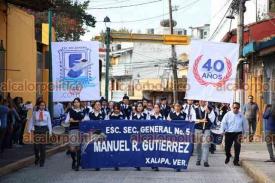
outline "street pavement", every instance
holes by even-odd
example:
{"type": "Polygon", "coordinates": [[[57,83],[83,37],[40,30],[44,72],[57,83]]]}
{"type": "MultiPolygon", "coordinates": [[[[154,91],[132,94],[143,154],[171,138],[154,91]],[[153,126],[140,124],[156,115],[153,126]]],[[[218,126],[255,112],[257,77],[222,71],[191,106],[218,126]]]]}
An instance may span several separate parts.
{"type": "Polygon", "coordinates": [[[104,169],[100,171],[84,170],[77,172],[71,170],[71,160],[70,156],[66,156],[64,152],[55,155],[47,159],[45,166],[42,168],[32,165],[16,172],[0,178],[0,183],[28,183],[32,182],[41,183],[75,183],[73,182],[82,183],[154,183],[152,182],[161,183],[226,183],[253,183],[252,179],[248,177],[242,168],[233,166],[231,161],[228,165],[224,165],[224,154],[220,151],[213,155],[210,155],[209,162],[211,167],[195,166],[196,156],[192,156],[191,161],[190,159],[188,170],[184,172],[176,172],[170,169],[161,168],[159,172],[155,172],[148,168],[143,168],[142,171],[136,171],[132,168],[121,168],[119,172],[112,169],[104,169]]]}

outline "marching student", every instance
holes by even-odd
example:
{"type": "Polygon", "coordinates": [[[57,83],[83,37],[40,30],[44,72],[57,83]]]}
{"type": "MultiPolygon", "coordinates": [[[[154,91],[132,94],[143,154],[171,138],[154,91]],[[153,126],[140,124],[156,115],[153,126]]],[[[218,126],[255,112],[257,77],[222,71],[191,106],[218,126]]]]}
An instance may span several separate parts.
{"type": "MultiPolygon", "coordinates": [[[[165,119],[160,112],[160,106],[159,104],[155,104],[152,112],[149,118],[151,120],[163,120],[165,119]]],[[[153,170],[158,171],[159,171],[159,168],[157,167],[152,167],[153,170]]]]}
{"type": "Polygon", "coordinates": [[[75,98],[72,103],[72,108],[69,109],[65,121],[65,123],[69,123],[70,124],[69,129],[69,140],[70,152],[72,159],[72,169],[76,170],[74,171],[79,171],[80,161],[81,156],[80,145],[81,141],[79,128],[79,124],[83,121],[86,114],[84,109],[81,105],[81,103],[80,98],[75,98]]]}
{"type": "MultiPolygon", "coordinates": [[[[101,109],[102,109],[100,101],[95,101],[94,105],[93,106],[93,110],[89,112],[89,119],[95,121],[108,119],[108,117],[104,115],[106,114],[104,112],[103,113],[101,109]]],[[[94,170],[99,171],[100,171],[100,168],[97,168],[94,170]]]]}
{"type": "Polygon", "coordinates": [[[111,111],[108,105],[108,101],[106,99],[102,99],[101,102],[101,110],[104,116],[107,117],[109,116],[111,111]]]}
{"type": "Polygon", "coordinates": [[[148,116],[149,116],[153,113],[153,109],[154,107],[151,101],[148,101],[147,104],[146,110],[145,108],[144,111],[147,115],[148,116]]]}
{"type": "Polygon", "coordinates": [[[93,110],[91,111],[89,111],[89,119],[92,120],[105,120],[106,117],[104,112],[102,112],[101,104],[100,101],[95,101],[93,108],[93,110]]]}
{"type": "Polygon", "coordinates": [[[186,115],[186,120],[191,121],[191,122],[196,121],[196,113],[195,108],[193,104],[193,100],[187,100],[187,104],[184,105],[183,110],[187,116],[186,115]]]}
{"type": "Polygon", "coordinates": [[[111,100],[108,104],[108,107],[110,111],[110,113],[113,112],[114,104],[116,104],[112,101],[111,100]]]}
{"type": "Polygon", "coordinates": [[[230,161],[231,153],[230,153],[233,142],[234,142],[234,149],[235,153],[234,160],[233,162],[235,166],[240,166],[239,162],[239,158],[241,147],[241,145],[242,135],[245,134],[245,130],[246,130],[248,126],[247,121],[243,114],[239,111],[240,107],[240,105],[238,102],[234,102],[233,105],[233,110],[226,113],[224,117],[223,118],[221,126],[221,130],[225,135],[225,151],[226,155],[225,164],[226,164],[230,161]]]}
{"type": "Polygon", "coordinates": [[[166,97],[162,97],[161,100],[161,114],[167,119],[168,116],[171,111],[171,109],[169,105],[167,103],[166,97]]]}
{"type": "MultiPolygon", "coordinates": [[[[111,113],[109,117],[110,120],[124,120],[125,117],[124,116],[120,109],[121,109],[120,105],[117,103],[115,103],[113,107],[113,111],[111,113]]],[[[119,168],[117,167],[113,168],[117,171],[119,171],[119,168]]]]}
{"type": "Polygon", "coordinates": [[[167,120],[171,121],[172,120],[185,120],[186,118],[186,114],[183,110],[182,112],[181,105],[179,103],[175,103],[174,107],[174,111],[171,111],[168,116],[167,119],[167,120]]]}
{"type": "Polygon", "coordinates": [[[138,102],[135,107],[135,112],[132,114],[131,119],[132,120],[147,120],[148,117],[146,113],[144,113],[144,109],[142,103],[140,102],[138,102]]]}
{"type": "Polygon", "coordinates": [[[125,117],[125,118],[129,120],[131,118],[132,110],[132,106],[129,105],[129,97],[126,95],[124,95],[122,103],[123,102],[122,106],[121,104],[121,111],[125,117]]]}
{"type": "MultiPolygon", "coordinates": [[[[143,106],[142,102],[138,102],[135,106],[135,112],[132,114],[131,119],[132,120],[147,120],[148,118],[147,114],[145,113],[144,112],[143,106]]],[[[142,169],[140,167],[136,167],[136,170],[139,171],[142,169]]]]}
{"type": "MultiPolygon", "coordinates": [[[[171,111],[168,116],[167,119],[168,121],[175,120],[185,120],[186,118],[186,113],[183,111],[182,110],[181,104],[177,103],[175,103],[174,107],[174,111],[171,111]]],[[[180,169],[176,169],[177,172],[179,172],[182,170],[180,169]]]]}
{"type": "Polygon", "coordinates": [[[112,111],[109,117],[110,120],[123,120],[125,118],[123,114],[120,109],[121,108],[119,104],[117,103],[115,103],[113,109],[113,113],[112,111]]]}
{"type": "Polygon", "coordinates": [[[152,112],[150,116],[150,120],[165,120],[165,117],[161,114],[160,109],[160,105],[159,104],[155,104],[152,112]]]}
{"type": "Polygon", "coordinates": [[[34,133],[34,145],[35,161],[35,165],[41,164],[40,165],[40,167],[43,167],[44,165],[46,153],[46,145],[48,134],[51,136],[52,134],[52,127],[50,114],[46,109],[46,103],[42,100],[40,100],[37,104],[36,110],[33,111],[33,114],[28,127],[28,130],[29,134],[32,130],[34,133]]]}
{"type": "Polygon", "coordinates": [[[215,120],[215,114],[206,101],[199,101],[199,107],[195,109],[196,113],[196,118],[195,131],[195,135],[197,142],[197,153],[198,155],[196,164],[197,166],[201,165],[201,161],[202,159],[204,163],[204,167],[208,167],[210,166],[208,162],[209,150],[210,142],[208,142],[208,138],[210,137],[210,129],[215,120]]]}

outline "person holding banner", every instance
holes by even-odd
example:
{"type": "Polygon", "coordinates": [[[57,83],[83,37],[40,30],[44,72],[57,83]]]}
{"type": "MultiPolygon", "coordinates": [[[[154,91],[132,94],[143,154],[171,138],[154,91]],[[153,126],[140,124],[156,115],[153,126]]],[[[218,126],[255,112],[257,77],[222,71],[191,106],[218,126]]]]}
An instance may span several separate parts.
{"type": "Polygon", "coordinates": [[[181,105],[179,103],[175,103],[174,107],[174,111],[171,111],[168,116],[167,119],[167,120],[171,121],[172,120],[185,120],[186,118],[186,114],[183,110],[182,112],[181,105]]]}
{"type": "MultiPolygon", "coordinates": [[[[165,120],[165,117],[161,115],[163,114],[160,113],[160,106],[159,104],[155,104],[153,110],[153,111],[149,117],[150,117],[150,120],[165,120]]],[[[158,171],[159,171],[159,168],[157,167],[152,167],[153,170],[158,171]]]]}
{"type": "MultiPolygon", "coordinates": [[[[120,110],[121,108],[119,104],[117,103],[115,103],[113,107],[113,111],[110,113],[109,120],[124,120],[125,118],[123,114],[120,110]]],[[[114,170],[119,171],[119,168],[117,167],[114,168],[116,169],[114,170]]]]}
{"type": "MultiPolygon", "coordinates": [[[[177,120],[186,120],[186,113],[183,111],[181,106],[182,106],[181,104],[177,103],[175,103],[174,107],[174,111],[171,111],[168,116],[167,119],[168,121],[177,120]]],[[[180,172],[180,169],[176,169],[177,172],[180,172]]]]}
{"type": "Polygon", "coordinates": [[[104,120],[107,116],[106,117],[104,111],[103,113],[101,109],[101,105],[100,101],[95,101],[93,109],[93,111],[89,111],[89,119],[92,120],[104,120]]]}
{"type": "Polygon", "coordinates": [[[34,131],[34,145],[35,161],[35,165],[38,165],[38,161],[40,163],[40,167],[43,167],[44,165],[46,153],[46,145],[48,138],[48,133],[51,137],[52,133],[52,127],[50,114],[46,109],[46,103],[42,100],[37,103],[37,107],[35,111],[34,111],[31,119],[30,120],[28,128],[28,132],[31,133],[31,131],[34,131]]]}
{"type": "Polygon", "coordinates": [[[135,107],[135,112],[132,114],[131,119],[132,120],[147,120],[148,117],[146,113],[144,113],[144,111],[143,104],[140,102],[138,102],[135,107]]]}
{"type": "Polygon", "coordinates": [[[161,114],[160,109],[160,105],[159,104],[155,104],[153,110],[153,112],[150,116],[150,120],[165,120],[165,117],[161,114]]]}
{"type": "Polygon", "coordinates": [[[85,115],[85,111],[81,104],[80,98],[75,98],[72,103],[73,106],[69,110],[65,120],[65,123],[70,123],[69,130],[69,140],[70,152],[72,160],[72,169],[76,170],[74,171],[79,171],[80,161],[81,156],[80,145],[80,140],[81,142],[80,136],[79,125],[84,119],[85,115]]]}
{"type": "Polygon", "coordinates": [[[210,142],[208,142],[208,137],[210,137],[210,129],[215,120],[215,114],[206,101],[199,101],[199,107],[195,109],[196,113],[195,135],[197,142],[197,153],[198,155],[196,165],[199,166],[201,165],[201,161],[202,159],[204,163],[204,167],[208,167],[210,166],[208,162],[209,150],[210,142]]]}
{"type": "Polygon", "coordinates": [[[233,105],[233,110],[226,113],[222,121],[221,130],[225,135],[225,151],[226,155],[225,164],[228,164],[232,155],[231,156],[230,150],[231,152],[231,147],[234,141],[234,148],[235,154],[233,164],[234,162],[234,166],[240,166],[239,162],[239,158],[241,147],[241,143],[242,137],[246,130],[248,125],[246,119],[243,114],[239,111],[240,107],[240,105],[238,102],[234,102],[233,105]]]}
{"type": "MultiPolygon", "coordinates": [[[[148,118],[147,114],[145,112],[144,114],[143,104],[142,102],[138,102],[135,107],[135,112],[132,114],[131,119],[132,120],[147,120],[148,118]]],[[[136,167],[136,170],[139,171],[142,169],[140,167],[136,167]]]]}
{"type": "Polygon", "coordinates": [[[123,120],[125,118],[123,114],[120,110],[120,105],[117,103],[115,103],[113,109],[113,110],[110,115],[109,118],[111,120],[123,120]]]}
{"type": "MultiPolygon", "coordinates": [[[[104,120],[108,118],[107,115],[106,117],[104,112],[102,112],[102,109],[100,101],[95,101],[93,108],[93,110],[88,113],[89,119],[94,121],[103,120],[104,120]]],[[[97,168],[94,170],[99,171],[100,171],[100,168],[97,168]]]]}

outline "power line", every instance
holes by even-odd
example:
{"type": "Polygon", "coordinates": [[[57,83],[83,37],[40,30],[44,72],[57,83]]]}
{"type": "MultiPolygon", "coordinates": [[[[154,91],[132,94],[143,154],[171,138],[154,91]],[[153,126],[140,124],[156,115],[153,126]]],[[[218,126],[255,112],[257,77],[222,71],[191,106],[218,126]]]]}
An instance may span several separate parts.
{"type": "MultiPolygon", "coordinates": [[[[136,22],[145,21],[157,18],[162,17],[169,14],[169,13],[170,12],[159,15],[151,17],[140,19],[135,20],[121,21],[112,21],[109,23],[132,23],[136,22]]],[[[194,5],[200,1],[202,0],[197,0],[195,1],[194,1],[191,3],[183,7],[176,10],[172,10],[174,11],[178,11],[183,10],[187,8],[189,8],[189,7],[194,5]]],[[[97,21],[100,22],[104,22],[102,21],[97,21]]]]}
{"type": "Polygon", "coordinates": [[[106,7],[102,7],[88,8],[89,9],[111,9],[124,8],[136,6],[138,6],[150,4],[162,1],[163,0],[156,0],[148,2],[147,2],[136,4],[127,5],[121,6],[106,7]]]}
{"type": "Polygon", "coordinates": [[[209,40],[211,40],[215,37],[217,32],[220,30],[220,26],[224,26],[222,25],[226,22],[224,21],[223,21],[228,13],[231,7],[230,5],[229,7],[225,13],[222,19],[221,20],[213,33],[209,38],[209,40]]]}
{"type": "MultiPolygon", "coordinates": [[[[114,2],[113,0],[111,4],[111,2],[103,4],[98,4],[96,5],[99,6],[106,6],[113,5],[118,3],[122,3],[132,1],[130,0],[123,0],[119,1],[114,2]]],[[[93,2],[96,3],[101,2],[102,3],[102,1],[92,1],[93,4],[93,2]]]]}
{"type": "Polygon", "coordinates": [[[227,0],[227,1],[218,12],[214,15],[212,15],[214,16],[210,18],[214,18],[220,13],[222,12],[220,11],[224,10],[222,9],[226,7],[231,0],[227,0]]]}

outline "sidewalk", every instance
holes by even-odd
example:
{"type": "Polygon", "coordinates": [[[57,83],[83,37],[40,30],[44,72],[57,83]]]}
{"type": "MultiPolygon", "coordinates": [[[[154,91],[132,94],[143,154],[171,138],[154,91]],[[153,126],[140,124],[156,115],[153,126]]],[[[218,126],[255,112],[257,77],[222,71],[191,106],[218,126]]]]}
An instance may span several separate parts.
{"type": "MultiPolygon", "coordinates": [[[[13,148],[9,149],[4,149],[4,152],[2,153],[0,153],[0,167],[2,167],[7,165],[11,163],[17,162],[17,161],[22,159],[33,155],[34,154],[33,149],[33,145],[31,144],[25,144],[27,145],[17,146],[13,146],[13,148]]],[[[55,146],[48,146],[47,145],[46,150],[50,149],[55,146]]]]}
{"type": "MultiPolygon", "coordinates": [[[[0,153],[0,176],[2,176],[18,170],[34,163],[34,157],[33,146],[32,144],[28,144],[21,147],[17,146],[16,146],[10,149],[5,149],[3,153],[0,153]]],[[[46,150],[46,156],[48,157],[66,149],[68,145],[64,144],[62,145],[47,145],[46,150]]]]}
{"type": "Polygon", "coordinates": [[[256,182],[261,183],[275,183],[275,162],[263,162],[269,159],[269,156],[266,145],[265,143],[245,143],[247,144],[242,144],[241,155],[241,164],[244,169],[256,182]]]}

